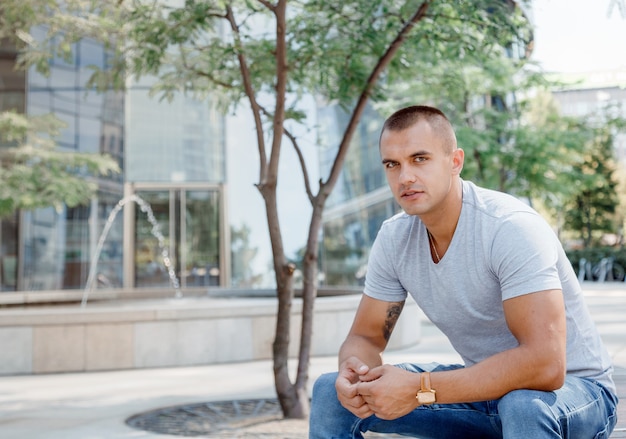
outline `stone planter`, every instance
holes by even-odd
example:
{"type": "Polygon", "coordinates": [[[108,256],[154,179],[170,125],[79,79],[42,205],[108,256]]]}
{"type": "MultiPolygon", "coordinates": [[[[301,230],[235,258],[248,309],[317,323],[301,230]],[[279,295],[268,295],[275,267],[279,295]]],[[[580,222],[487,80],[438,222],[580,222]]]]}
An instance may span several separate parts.
{"type": "MultiPolygon", "coordinates": [[[[229,298],[204,295],[199,297],[144,299],[95,300],[83,308],[78,303],[0,308],[0,374],[4,375],[94,371],[202,365],[269,359],[275,330],[277,301],[275,297],[237,297],[229,298]]],[[[359,293],[331,296],[321,296],[316,299],[312,356],[335,356],[349,328],[360,298],[359,293]]],[[[388,349],[396,349],[417,344],[420,336],[420,319],[414,302],[407,301],[404,311],[397,324],[388,349]]],[[[296,357],[300,326],[301,299],[295,298],[293,307],[290,355],[296,357]]]]}

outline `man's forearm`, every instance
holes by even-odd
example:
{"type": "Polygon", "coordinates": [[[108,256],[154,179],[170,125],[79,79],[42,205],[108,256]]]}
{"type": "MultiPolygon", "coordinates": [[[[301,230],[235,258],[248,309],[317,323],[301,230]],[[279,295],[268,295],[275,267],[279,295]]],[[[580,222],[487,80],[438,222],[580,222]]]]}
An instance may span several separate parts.
{"type": "Polygon", "coordinates": [[[338,357],[340,367],[349,357],[355,357],[361,360],[371,368],[382,364],[382,359],[381,355],[384,348],[365,337],[353,335],[349,335],[341,346],[338,357]]]}
{"type": "Polygon", "coordinates": [[[520,388],[548,391],[560,387],[565,373],[564,363],[557,360],[549,361],[550,355],[532,352],[520,346],[510,350],[502,352],[484,360],[470,367],[449,371],[433,373],[431,377],[432,386],[437,390],[437,402],[446,403],[473,402],[483,400],[497,399],[509,392],[520,388]]]}

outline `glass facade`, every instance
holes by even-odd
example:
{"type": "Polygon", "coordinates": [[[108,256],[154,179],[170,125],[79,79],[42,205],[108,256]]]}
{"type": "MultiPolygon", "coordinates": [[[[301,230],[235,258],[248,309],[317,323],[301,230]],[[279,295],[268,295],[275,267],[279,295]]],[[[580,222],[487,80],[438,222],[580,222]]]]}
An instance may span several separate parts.
{"type": "MultiPolygon", "coordinates": [[[[383,118],[369,106],[364,113],[353,138],[339,179],[329,199],[323,218],[323,236],[321,245],[320,266],[322,284],[334,286],[346,286],[363,285],[369,250],[383,221],[397,212],[399,208],[388,189],[380,157],[378,144],[383,118]]],[[[326,175],[330,172],[342,135],[350,117],[337,105],[318,108],[321,147],[320,158],[321,175],[326,175]]]]}
{"type": "MultiPolygon", "coordinates": [[[[14,69],[17,52],[5,42],[0,41],[0,112],[9,111],[24,113],[26,89],[26,73],[14,69]]],[[[18,266],[17,260],[18,256],[18,217],[17,213],[8,217],[0,218],[0,291],[15,291],[17,288],[18,266]]],[[[1,149],[13,145],[0,145],[1,149]]]]}
{"type": "Polygon", "coordinates": [[[185,183],[189,182],[220,183],[225,180],[224,133],[224,119],[209,99],[199,100],[178,93],[171,101],[160,101],[158,97],[149,97],[149,89],[153,84],[151,80],[146,79],[139,83],[131,85],[127,94],[127,141],[129,145],[127,152],[126,180],[130,182],[152,182],[159,183],[168,182],[185,183]]]}
{"type": "Polygon", "coordinates": [[[18,239],[18,227],[17,214],[10,217],[0,219],[0,291],[15,291],[17,288],[17,278],[18,274],[17,269],[18,239]]]}
{"type": "MultiPolygon", "coordinates": [[[[338,182],[326,203],[329,208],[349,201],[386,186],[386,181],[381,162],[378,146],[378,142],[383,120],[380,115],[368,106],[363,114],[353,138],[338,182]]],[[[333,105],[318,108],[319,134],[321,147],[320,154],[320,166],[322,175],[328,175],[333,164],[341,138],[349,121],[349,115],[338,106],[333,105]]]]}
{"type": "MultiPolygon", "coordinates": [[[[86,90],[84,85],[91,72],[88,66],[105,67],[106,55],[99,44],[88,41],[76,42],[71,60],[53,58],[50,62],[50,76],[44,76],[32,69],[27,72],[15,70],[16,51],[7,45],[2,47],[0,62],[0,111],[12,110],[30,115],[54,114],[66,124],[58,140],[58,149],[69,151],[110,154],[123,167],[123,95],[112,92],[101,94],[86,90]]],[[[73,208],[65,208],[60,211],[50,208],[15,213],[12,217],[2,219],[2,243],[1,254],[2,290],[42,290],[82,288],[85,282],[98,227],[123,193],[122,176],[116,175],[97,181],[101,192],[90,204],[73,208]]],[[[37,39],[44,30],[34,28],[33,35],[37,39]]],[[[116,264],[121,267],[121,255],[118,255],[116,264]]]]}
{"type": "Polygon", "coordinates": [[[378,191],[383,199],[368,205],[364,200],[351,208],[336,212],[335,218],[324,220],[321,262],[321,271],[324,284],[332,286],[351,286],[364,284],[367,262],[371,246],[383,221],[398,212],[398,206],[386,191],[378,191]]]}
{"type": "MultiPolygon", "coordinates": [[[[50,74],[45,76],[32,69],[27,74],[26,113],[32,115],[53,114],[66,124],[58,140],[58,148],[69,152],[94,153],[106,153],[116,160],[122,169],[124,165],[124,97],[122,93],[112,91],[101,93],[86,89],[85,85],[92,73],[91,66],[106,68],[107,56],[101,45],[89,40],[81,40],[74,45],[71,59],[52,58],[50,62],[50,74]]],[[[98,239],[109,214],[123,195],[123,175],[119,174],[97,179],[99,190],[97,196],[85,205],[58,211],[52,208],[39,209],[22,213],[21,228],[21,243],[23,256],[20,260],[21,270],[18,285],[18,290],[51,290],[84,288],[98,239]]],[[[110,286],[121,286],[122,261],[121,242],[121,224],[115,224],[108,234],[106,246],[98,257],[98,283],[110,286]]],[[[42,37],[43,29],[36,29],[32,32],[35,38],[42,37]]]]}
{"type": "Polygon", "coordinates": [[[155,233],[154,225],[147,214],[139,209],[135,209],[135,239],[134,246],[135,286],[140,288],[145,287],[169,288],[172,282],[166,261],[168,258],[182,288],[213,286],[220,285],[221,273],[221,249],[220,216],[221,212],[220,191],[209,188],[186,189],[180,188],[136,190],[136,194],[149,204],[158,226],[158,232],[155,233]]]}
{"type": "Polygon", "coordinates": [[[225,174],[225,120],[210,99],[198,100],[182,94],[175,95],[171,101],[162,101],[148,94],[154,80],[148,78],[131,85],[127,94],[127,144],[126,179],[129,190],[150,204],[164,240],[160,244],[152,232],[152,226],[145,214],[136,208],[131,229],[134,237],[134,287],[168,288],[172,280],[163,256],[168,256],[181,288],[202,287],[213,285],[227,285],[229,281],[226,254],[228,239],[224,232],[226,220],[223,206],[225,174]]]}
{"type": "MultiPolygon", "coordinates": [[[[43,75],[32,69],[27,72],[15,71],[16,51],[9,46],[0,46],[0,111],[13,110],[30,115],[53,114],[65,123],[58,141],[58,149],[70,152],[105,153],[116,159],[123,173],[97,179],[98,193],[89,203],[73,208],[47,208],[21,212],[0,221],[0,291],[26,291],[84,289],[94,263],[94,288],[171,288],[171,278],[163,257],[167,255],[181,288],[229,284],[229,259],[225,256],[228,245],[224,204],[225,158],[224,119],[209,100],[197,100],[180,94],[168,103],[149,97],[150,80],[131,85],[128,92],[98,92],[84,88],[92,73],[91,66],[107,68],[107,54],[99,44],[86,39],[74,44],[71,59],[54,58],[50,60],[50,75],[43,75]],[[130,195],[139,196],[149,204],[160,229],[160,239],[156,239],[154,226],[144,212],[128,199],[130,195]],[[102,250],[95,254],[101,239],[102,250]],[[130,206],[130,216],[122,213],[130,206]]],[[[43,38],[43,29],[33,29],[34,38],[43,38]]]]}

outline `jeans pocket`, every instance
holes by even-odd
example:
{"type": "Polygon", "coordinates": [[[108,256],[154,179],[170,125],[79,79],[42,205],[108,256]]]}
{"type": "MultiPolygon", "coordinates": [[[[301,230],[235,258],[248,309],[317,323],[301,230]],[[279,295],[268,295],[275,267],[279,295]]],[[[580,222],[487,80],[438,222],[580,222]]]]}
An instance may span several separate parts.
{"type": "Polygon", "coordinates": [[[614,428],[617,420],[616,418],[616,414],[614,413],[608,417],[607,422],[604,429],[594,436],[594,439],[608,439],[614,428]]]}

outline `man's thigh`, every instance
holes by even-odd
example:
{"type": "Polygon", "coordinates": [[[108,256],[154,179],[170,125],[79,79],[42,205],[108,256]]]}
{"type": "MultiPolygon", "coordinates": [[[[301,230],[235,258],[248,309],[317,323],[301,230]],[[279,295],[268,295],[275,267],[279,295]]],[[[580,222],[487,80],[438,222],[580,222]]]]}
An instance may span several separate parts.
{"type": "Polygon", "coordinates": [[[538,437],[581,438],[608,438],[616,422],[616,398],[602,386],[594,381],[568,375],[562,388],[552,392],[547,392],[528,390],[519,390],[511,392],[498,401],[498,411],[504,438],[538,437]]]}
{"type": "MultiPolygon", "coordinates": [[[[600,385],[590,380],[568,376],[564,386],[555,392],[520,390],[509,393],[499,400],[467,404],[435,404],[421,407],[398,419],[390,421],[381,420],[373,416],[362,421],[350,414],[338,404],[329,404],[330,394],[322,405],[325,410],[345,412],[342,433],[354,437],[361,437],[359,432],[371,431],[383,433],[397,433],[408,436],[423,438],[518,438],[608,438],[616,422],[615,408],[616,400],[600,385]]],[[[463,365],[413,364],[396,364],[396,366],[413,372],[454,370],[463,365]]],[[[327,412],[317,418],[320,424],[338,422],[338,413],[327,412]]],[[[330,381],[328,392],[335,394],[330,381]]],[[[344,437],[340,434],[334,437],[344,437]]]]}
{"type": "MultiPolygon", "coordinates": [[[[383,421],[373,417],[365,421],[364,430],[383,432],[392,432],[426,438],[430,437],[443,438],[449,437],[480,438],[501,437],[508,438],[608,438],[616,423],[616,398],[602,386],[594,381],[578,377],[568,376],[563,387],[557,391],[551,392],[528,390],[520,390],[509,393],[499,400],[465,404],[448,404],[425,406],[420,407],[408,415],[393,421],[383,421]]],[[[450,370],[462,367],[461,365],[442,365],[434,363],[426,365],[400,364],[396,366],[413,372],[450,370]]]]}

